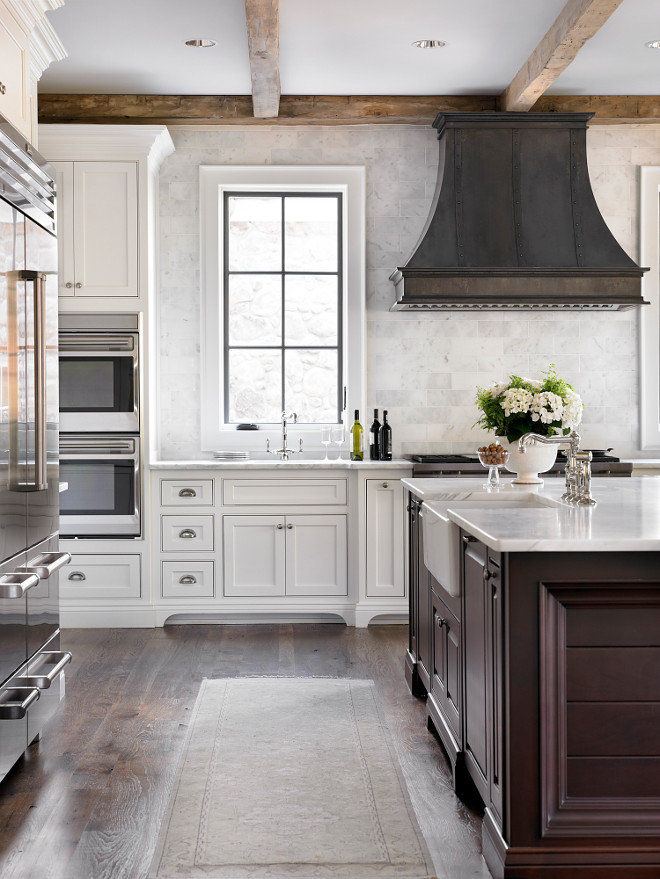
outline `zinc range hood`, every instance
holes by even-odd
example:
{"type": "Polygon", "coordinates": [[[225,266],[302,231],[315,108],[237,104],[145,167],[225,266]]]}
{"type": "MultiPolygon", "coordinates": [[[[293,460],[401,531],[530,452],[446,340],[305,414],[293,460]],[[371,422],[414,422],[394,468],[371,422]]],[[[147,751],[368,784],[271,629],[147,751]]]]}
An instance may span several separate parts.
{"type": "Polygon", "coordinates": [[[641,279],[644,271],[625,253],[608,228],[596,204],[588,176],[586,150],[586,126],[593,113],[440,113],[432,125],[439,131],[440,153],[438,179],[431,212],[416,248],[405,266],[397,268],[390,277],[396,288],[396,301],[391,310],[549,309],[621,310],[645,304],[641,294],[641,279]]]}

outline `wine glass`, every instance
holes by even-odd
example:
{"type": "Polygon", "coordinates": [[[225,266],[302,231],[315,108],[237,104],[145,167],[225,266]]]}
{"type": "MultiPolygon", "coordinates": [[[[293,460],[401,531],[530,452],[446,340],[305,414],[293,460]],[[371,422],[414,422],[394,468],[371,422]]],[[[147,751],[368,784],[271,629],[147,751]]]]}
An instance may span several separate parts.
{"type": "Polygon", "coordinates": [[[498,443],[491,443],[490,445],[481,447],[476,451],[480,462],[483,466],[488,468],[488,475],[487,482],[483,485],[489,490],[499,490],[500,486],[500,481],[499,470],[506,464],[509,457],[509,451],[498,443]]]}
{"type": "Polygon", "coordinates": [[[327,425],[321,427],[321,442],[325,448],[325,456],[323,460],[329,460],[328,455],[328,447],[332,441],[332,435],[331,426],[327,425]]]}
{"type": "Polygon", "coordinates": [[[338,455],[337,460],[341,459],[341,447],[344,441],[345,437],[345,432],[343,424],[332,425],[331,432],[332,442],[338,446],[338,455]]]}

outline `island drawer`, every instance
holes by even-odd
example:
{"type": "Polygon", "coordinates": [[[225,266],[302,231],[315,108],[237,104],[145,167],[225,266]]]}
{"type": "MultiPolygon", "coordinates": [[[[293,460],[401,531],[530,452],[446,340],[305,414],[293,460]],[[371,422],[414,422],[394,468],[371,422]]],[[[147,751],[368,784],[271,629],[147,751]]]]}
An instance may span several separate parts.
{"type": "Polygon", "coordinates": [[[166,506],[213,506],[213,479],[195,479],[183,480],[161,479],[161,505],[166,506]]]}
{"type": "Polygon", "coordinates": [[[161,544],[163,552],[178,551],[191,552],[210,551],[214,550],[214,516],[177,516],[163,515],[161,519],[161,544]]]}
{"type": "Polygon", "coordinates": [[[214,594],[214,565],[213,561],[182,560],[184,561],[162,561],[161,574],[162,598],[212,598],[214,594]]]}
{"type": "Polygon", "coordinates": [[[347,505],[347,480],[341,479],[312,479],[298,480],[276,479],[227,479],[223,480],[223,501],[225,505],[316,505],[320,506],[335,505],[347,505]]]}

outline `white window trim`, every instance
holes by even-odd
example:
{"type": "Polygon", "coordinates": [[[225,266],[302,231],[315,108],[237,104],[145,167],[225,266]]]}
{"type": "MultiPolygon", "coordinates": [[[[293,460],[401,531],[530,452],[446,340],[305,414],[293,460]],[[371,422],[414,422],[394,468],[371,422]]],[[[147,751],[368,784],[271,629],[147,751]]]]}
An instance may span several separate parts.
{"type": "MultiPolygon", "coordinates": [[[[219,232],[222,228],[223,194],[233,191],[322,190],[343,192],[343,247],[344,383],[347,389],[345,426],[349,430],[353,409],[364,411],[366,366],[365,321],[365,239],[366,172],[363,166],[200,166],[201,278],[202,301],[201,354],[201,441],[204,452],[228,447],[264,451],[266,436],[270,436],[272,449],[279,435],[277,430],[241,431],[223,423],[223,311],[218,293],[222,286],[223,270],[219,232]]],[[[300,435],[308,449],[320,448],[320,425],[296,425],[289,428],[289,447],[296,447],[300,435]]]]}
{"type": "Polygon", "coordinates": [[[643,451],[660,451],[660,167],[649,166],[641,169],[640,218],[640,253],[641,265],[649,267],[642,280],[642,296],[650,304],[641,307],[640,326],[640,446],[643,451]]]}

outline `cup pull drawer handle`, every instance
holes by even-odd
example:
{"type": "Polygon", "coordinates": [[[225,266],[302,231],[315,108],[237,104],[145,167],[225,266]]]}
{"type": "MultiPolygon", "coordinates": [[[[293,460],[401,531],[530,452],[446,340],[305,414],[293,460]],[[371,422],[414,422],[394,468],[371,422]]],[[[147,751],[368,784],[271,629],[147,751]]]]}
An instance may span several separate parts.
{"type": "Polygon", "coordinates": [[[69,581],[73,581],[80,582],[86,580],[86,576],[83,572],[79,571],[74,571],[69,574],[68,579],[69,581]]]}
{"type": "Polygon", "coordinates": [[[28,561],[28,564],[20,569],[28,573],[34,573],[41,579],[47,579],[54,573],[71,561],[71,555],[67,552],[59,552],[57,553],[43,553],[28,561]]]}
{"type": "Polygon", "coordinates": [[[182,498],[192,498],[197,496],[196,491],[191,488],[183,488],[179,491],[178,496],[182,498]]]}
{"type": "Polygon", "coordinates": [[[197,583],[197,579],[191,575],[183,575],[179,580],[179,584],[186,585],[194,585],[197,583]]]}
{"type": "Polygon", "coordinates": [[[30,673],[28,668],[28,674],[17,679],[15,679],[20,686],[42,689],[48,689],[72,658],[71,652],[46,652],[37,656],[33,664],[37,666],[37,672],[40,664],[53,663],[53,667],[50,670],[43,674],[30,673]]]}
{"type": "Polygon", "coordinates": [[[33,573],[10,573],[0,577],[0,599],[18,599],[24,597],[25,593],[39,583],[39,576],[33,573]]]}
{"type": "Polygon", "coordinates": [[[195,531],[191,529],[185,529],[179,532],[179,538],[184,539],[193,539],[197,537],[197,535],[195,531]]]}
{"type": "Polygon", "coordinates": [[[14,720],[23,718],[32,704],[39,699],[40,693],[38,689],[13,688],[0,693],[0,720],[14,720]]]}

